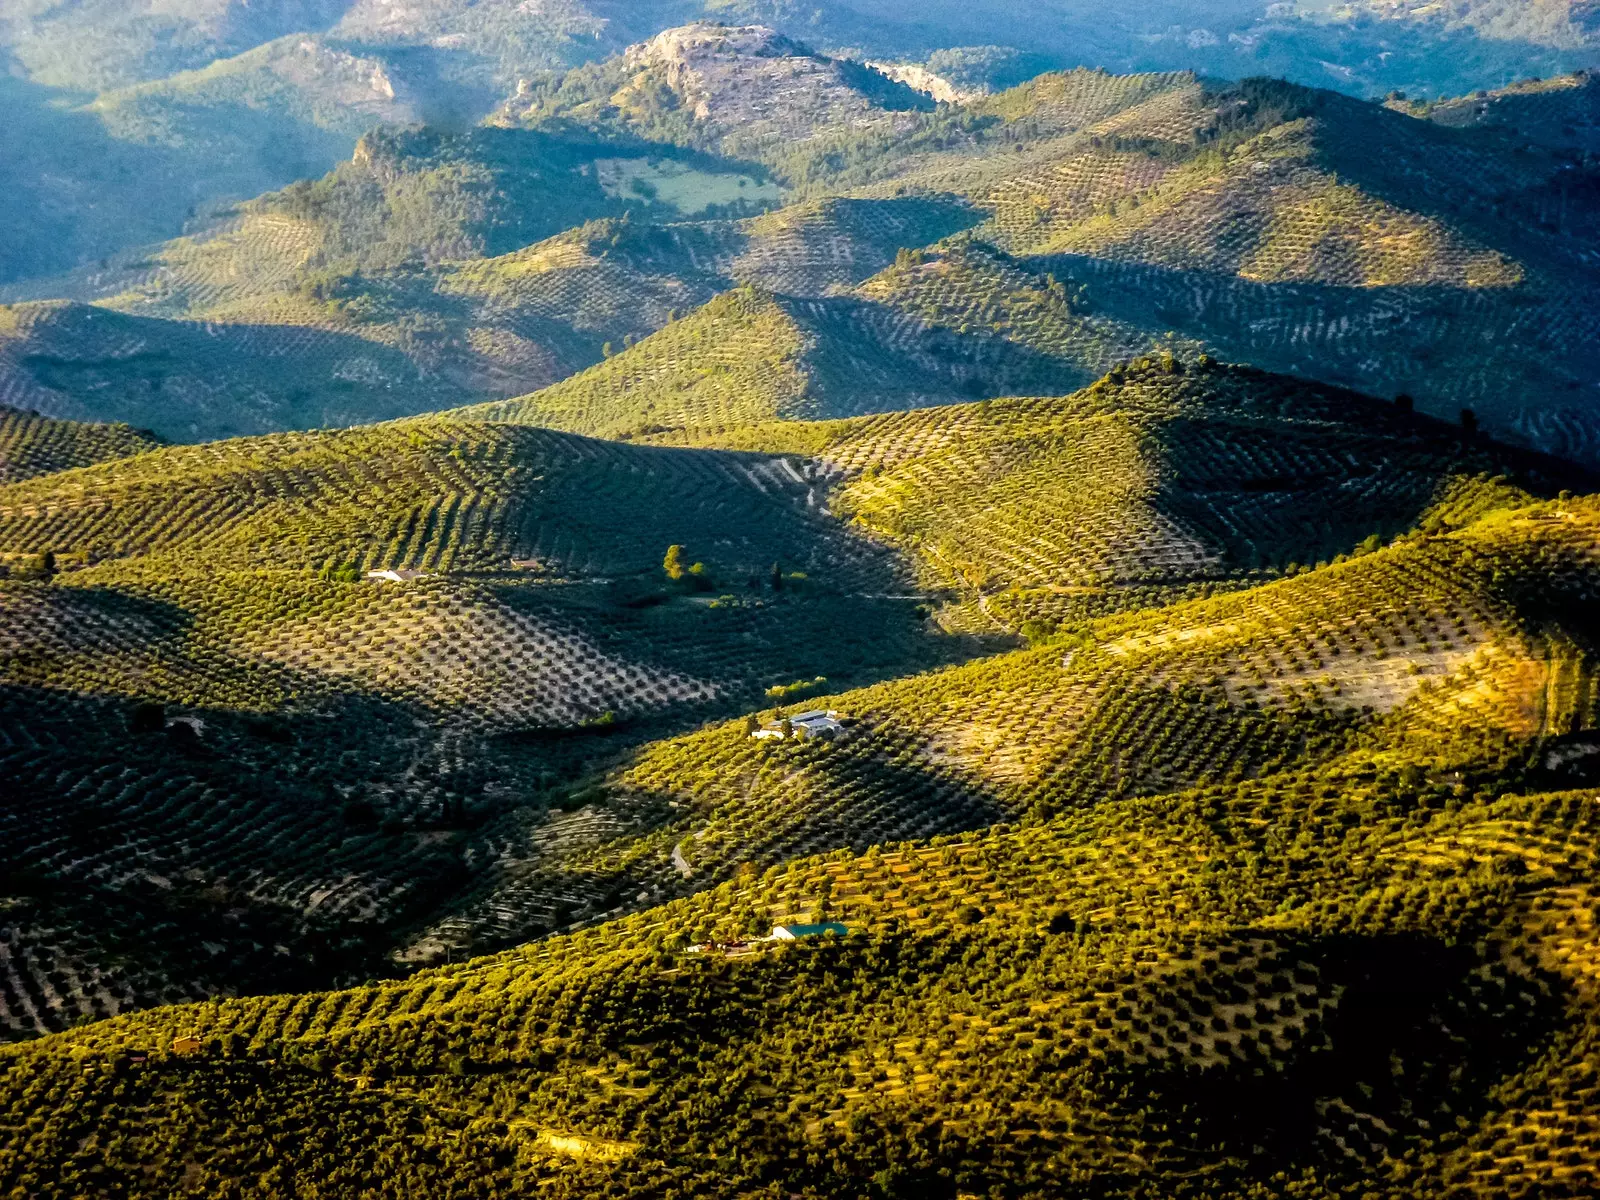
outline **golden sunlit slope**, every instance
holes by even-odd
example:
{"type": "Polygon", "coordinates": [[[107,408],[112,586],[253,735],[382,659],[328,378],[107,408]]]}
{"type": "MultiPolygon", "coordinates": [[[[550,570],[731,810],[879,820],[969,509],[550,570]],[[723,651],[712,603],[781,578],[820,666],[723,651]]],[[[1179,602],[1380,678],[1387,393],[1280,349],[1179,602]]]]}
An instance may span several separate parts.
{"type": "Polygon", "coordinates": [[[1550,495],[1563,484],[1582,491],[1587,477],[1556,461],[1527,456],[1370,397],[1243,368],[1166,358],[1138,359],[1083,391],[1064,398],[1003,399],[817,425],[773,425],[701,435],[705,443],[807,453],[834,480],[833,511],[914,557],[929,586],[982,597],[960,619],[1038,625],[1168,601],[1203,586],[1236,586],[1378,544],[1413,527],[1448,496],[1473,492],[1480,478],[1509,472],[1550,495]]]}
{"type": "MultiPolygon", "coordinates": [[[[821,485],[797,458],[621,445],[528,428],[416,420],[380,427],[169,447],[0,487],[0,769],[16,794],[0,826],[9,957],[41,990],[8,999],[0,1019],[11,1036],[125,1008],[299,979],[307,986],[394,969],[390,960],[502,868],[544,873],[539,896],[518,910],[518,929],[553,928],[624,903],[616,868],[593,860],[594,847],[659,815],[591,811],[573,783],[630,747],[758,703],[765,689],[872,681],[968,656],[974,644],[927,627],[894,556],[840,525],[818,502],[821,485]],[[662,569],[671,545],[684,547],[680,579],[662,569]],[[151,936],[168,941],[160,956],[140,949],[151,936]]],[[[438,941],[421,945],[415,958],[447,953],[438,941]]]]}
{"type": "Polygon", "coordinates": [[[0,1182],[54,1196],[111,1186],[137,1197],[196,1187],[266,1196],[397,1187],[420,1197],[535,1189],[552,1196],[747,1196],[765,1191],[844,1199],[973,1195],[1238,1198],[1270,1194],[1291,1174],[1298,1196],[1585,1196],[1597,1180],[1594,884],[1595,793],[1476,787],[1449,773],[1356,760],[1343,770],[1290,773],[1148,800],[1119,800],[1057,821],[798,861],[614,923],[471,963],[339,992],[233,1000],[140,1013],[0,1052],[0,1100],[17,1135],[0,1154],[0,1182]],[[732,947],[777,922],[836,920],[834,935],[732,947]],[[729,948],[686,954],[685,943],[715,939],[729,948]]]}
{"type": "Polygon", "coordinates": [[[943,404],[982,395],[1068,390],[1084,381],[1086,373],[1077,362],[1057,360],[999,332],[944,329],[909,311],[850,295],[806,299],[777,296],[753,287],[727,293],[605,362],[545,390],[518,399],[459,410],[464,419],[544,425],[607,437],[735,426],[775,419],[807,420],[943,404]]]}

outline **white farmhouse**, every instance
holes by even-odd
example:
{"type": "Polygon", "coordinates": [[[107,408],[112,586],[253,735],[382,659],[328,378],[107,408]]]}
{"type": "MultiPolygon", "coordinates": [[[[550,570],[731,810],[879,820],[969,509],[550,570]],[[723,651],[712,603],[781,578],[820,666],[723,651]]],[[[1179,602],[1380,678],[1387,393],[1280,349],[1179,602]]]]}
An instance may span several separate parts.
{"type": "Polygon", "coordinates": [[[425,573],[419,570],[410,568],[388,568],[390,569],[372,570],[367,572],[367,578],[379,582],[409,582],[416,579],[425,577],[425,573]]]}
{"type": "MultiPolygon", "coordinates": [[[[844,728],[836,710],[814,710],[790,716],[786,719],[795,737],[833,736],[844,728]]],[[[765,724],[750,735],[758,740],[781,740],[786,736],[784,732],[784,718],[765,724]]]]}

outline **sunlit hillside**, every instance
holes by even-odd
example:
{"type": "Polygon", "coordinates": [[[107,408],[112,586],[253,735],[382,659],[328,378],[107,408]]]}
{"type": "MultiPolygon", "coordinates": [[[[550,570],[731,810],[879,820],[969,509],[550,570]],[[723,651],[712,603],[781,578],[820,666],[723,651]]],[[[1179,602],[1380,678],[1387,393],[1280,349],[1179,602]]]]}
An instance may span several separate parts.
{"type": "MultiPolygon", "coordinates": [[[[1010,672],[1079,686],[1131,655],[1184,656],[1170,634],[1233,625],[1264,653],[1277,640],[1351,628],[1314,651],[1380,667],[1390,656],[1438,666],[1437,677],[1316,703],[1323,685],[1357,686],[1346,666],[1300,664],[1246,702],[1231,683],[1146,675],[1167,707],[1127,707],[1121,729],[1164,729],[1203,772],[1226,768],[1172,723],[1183,704],[1209,710],[1199,729],[1331,719],[1311,756],[1186,777],[1181,763],[1144,790],[1116,765],[1086,807],[952,838],[902,843],[881,823],[866,854],[805,857],[625,919],[465,965],[341,992],[160,1009],[4,1051],[3,1093],[20,1130],[0,1161],[6,1182],[104,1180],[156,1195],[191,1185],[295,1192],[307,1180],[349,1192],[399,1180],[412,1192],[537,1185],[552,1195],[743,1195],[769,1187],[837,1197],[975,1194],[1148,1196],[1176,1175],[1194,1197],[1262,1195],[1287,1171],[1303,1196],[1332,1197],[1381,1177],[1389,1195],[1583,1195],[1593,1186],[1592,790],[1571,791],[1571,734],[1594,721],[1591,664],[1549,627],[1533,641],[1525,623],[1546,614],[1519,580],[1591,596],[1592,501],[1498,514],[1465,530],[1271,588],[1254,599],[1192,605],[1165,618],[1106,626],[1072,665],[1039,651],[1010,672]],[[793,944],[748,942],[778,923],[836,921],[835,932],[793,944]],[[1289,609],[1317,598],[1331,623],[1257,624],[1280,597],[1289,609]],[[1378,616],[1399,600],[1411,622],[1378,616]],[[179,1125],[204,1137],[179,1147],[179,1125]]],[[[918,750],[940,721],[901,707],[893,720],[857,706],[862,721],[843,743],[775,747],[764,772],[861,788],[891,768],[971,796],[984,779],[1019,799],[999,760],[918,750]],[[867,750],[893,721],[907,741],[893,759],[867,750]]],[[[974,711],[945,685],[945,711],[974,711]]]]}

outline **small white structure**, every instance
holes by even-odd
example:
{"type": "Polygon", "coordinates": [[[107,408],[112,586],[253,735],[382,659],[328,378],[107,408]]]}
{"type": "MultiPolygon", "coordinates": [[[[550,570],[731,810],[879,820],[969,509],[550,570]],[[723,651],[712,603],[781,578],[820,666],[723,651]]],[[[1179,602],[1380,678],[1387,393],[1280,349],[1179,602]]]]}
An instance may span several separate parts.
{"type": "MultiPolygon", "coordinates": [[[[795,737],[813,737],[825,734],[831,736],[844,729],[837,710],[816,710],[793,715],[786,719],[795,737]]],[[[752,733],[752,737],[762,740],[781,740],[786,736],[783,729],[784,719],[767,723],[752,733]]]]}
{"type": "Polygon", "coordinates": [[[774,926],[771,934],[766,938],[760,940],[773,942],[786,941],[795,941],[805,938],[827,935],[847,936],[849,931],[844,924],[837,922],[821,922],[817,923],[781,925],[774,926]]]}
{"type": "Polygon", "coordinates": [[[373,570],[367,572],[367,578],[379,582],[409,582],[416,579],[425,577],[425,573],[417,569],[405,568],[389,568],[391,569],[373,570]]]}

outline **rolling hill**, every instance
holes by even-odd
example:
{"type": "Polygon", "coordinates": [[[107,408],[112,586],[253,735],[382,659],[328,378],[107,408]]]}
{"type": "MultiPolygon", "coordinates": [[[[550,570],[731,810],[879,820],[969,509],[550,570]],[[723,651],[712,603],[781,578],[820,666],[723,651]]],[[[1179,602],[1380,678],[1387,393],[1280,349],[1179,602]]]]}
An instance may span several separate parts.
{"type": "Polygon", "coordinates": [[[1524,455],[1384,401],[1206,360],[1188,364],[1170,357],[1137,360],[1067,398],[1003,399],[816,425],[767,424],[744,430],[663,436],[726,446],[804,452],[834,479],[831,504],[837,514],[916,559],[927,587],[978,594],[981,609],[948,618],[1045,629],[1126,608],[1150,607],[1205,588],[1232,588],[1373,548],[1420,524],[1430,513],[1494,491],[1483,480],[1514,477],[1544,494],[1588,487],[1589,477],[1557,460],[1524,455]]]}
{"type": "Polygon", "coordinates": [[[1600,1191],[1600,294],[1599,8],[1590,0],[1016,3],[858,0],[12,0],[0,16],[0,732],[0,1193],[10,1198],[547,1197],[684,1200],[1581,1200],[1600,1191]]]}
{"type": "MultiPolygon", "coordinates": [[[[686,372],[717,376],[720,360],[681,344],[729,301],[664,334],[662,327],[738,284],[757,284],[785,312],[783,344],[821,346],[805,374],[811,403],[767,397],[758,408],[833,416],[989,395],[1069,392],[1141,353],[1205,353],[1380,395],[1411,394],[1422,410],[1453,422],[1464,408],[1503,437],[1593,464],[1595,451],[1592,261],[1600,228],[1577,132],[1590,86],[1578,78],[1514,94],[1555,97],[1545,117],[1458,120],[1449,106],[1379,105],[1267,81],[1212,85],[1187,74],[1113,76],[1091,70],[1054,75],[931,113],[882,109],[862,127],[834,124],[820,88],[814,133],[774,140],[741,71],[773,70],[772,88],[801,68],[842,69],[767,31],[724,30],[706,68],[694,28],[524,92],[503,119],[527,128],[374,136],[331,177],[254,202],[224,226],[41,289],[137,315],[347,332],[406,355],[418,375],[487,401],[546,391],[544,401],[596,409],[588,424],[546,414],[565,427],[612,434],[679,419],[622,418],[615,402],[572,398],[621,378],[631,409],[678,409],[686,372]],[[666,353],[670,369],[662,396],[635,395],[642,357],[666,353]],[[608,97],[645,94],[657,74],[676,101],[659,111],[608,97]],[[875,402],[839,398],[849,388],[882,393],[875,402]],[[707,155],[733,146],[763,162],[707,155]],[[768,38],[775,57],[761,57],[747,38],[768,38]],[[727,215],[781,201],[787,205],[757,216],[727,215]],[[873,375],[869,362],[893,363],[892,378],[873,375]],[[643,354],[621,352],[656,333],[643,354]]],[[[154,428],[182,436],[178,415],[154,428]]],[[[712,340],[739,343],[733,326],[712,340]]]]}
{"type": "Polygon", "coordinates": [[[4,1009],[11,1032],[224,988],[262,988],[289,969],[307,981],[382,970],[420,922],[498,862],[545,872],[546,928],[624,903],[603,845],[651,816],[592,812],[578,785],[590,766],[643,741],[758,702],[767,688],[813,691],[831,681],[872,680],[969,656],[982,643],[930,629],[894,555],[847,530],[815,502],[819,485],[795,458],[619,445],[517,427],[426,422],[165,448],[4,486],[0,535],[5,775],[33,800],[6,810],[8,951],[45,989],[4,1009]],[[172,953],[155,962],[135,945],[153,928],[174,930],[172,953]],[[663,574],[664,552],[688,547],[681,581],[663,574]],[[205,927],[204,946],[176,933],[191,924],[205,927]]]}
{"type": "MultiPolygon", "coordinates": [[[[685,751],[711,769],[690,793],[713,822],[782,802],[758,787],[739,800],[727,758],[764,757],[757,778],[800,780],[859,808],[875,791],[906,804],[910,779],[1017,815],[987,831],[900,843],[904,819],[860,826],[872,848],[738,871],[721,886],[626,918],[466,964],[333,993],[239,999],[138,1013],[0,1052],[12,1139],[0,1167],[11,1186],[165,1194],[180,1186],[289,1194],[312,1185],[347,1193],[385,1184],[421,1194],[534,1187],[553,1195],[745,1195],[764,1189],[844,1197],[976,1194],[1148,1196],[1177,1185],[1196,1198],[1268,1194],[1291,1174],[1301,1195],[1328,1198],[1381,1181],[1379,1195],[1585,1195],[1595,1180],[1591,881],[1593,665],[1584,608],[1549,601],[1593,596],[1594,501],[1503,509],[1466,526],[1252,592],[1102,624],[1066,666],[1059,646],[896,684],[847,701],[857,724],[842,742],[769,744],[719,730],[649,753],[631,777],[636,788],[685,788],[685,751]],[[1120,750],[1099,765],[1056,719],[1080,688],[1099,689],[1120,750]],[[803,919],[840,921],[845,935],[750,945],[752,932],[803,919]],[[1003,755],[981,747],[981,714],[1033,717],[1033,736],[1011,728],[1003,755]],[[1141,728],[1176,759],[1140,779],[1128,734],[1141,728]],[[1203,681],[1232,660],[1269,677],[1203,681]],[[1244,732],[1253,721],[1289,736],[1266,747],[1244,732]],[[1076,802],[1060,789],[1072,777],[1099,780],[1076,802]],[[1422,668],[1381,683],[1394,659],[1422,668]],[[1146,690],[1126,692],[1124,663],[1146,690]]],[[[816,799],[792,811],[817,827],[816,799]]],[[[694,855],[726,852],[709,833],[694,855]]]]}
{"type": "Polygon", "coordinates": [[[21,410],[0,408],[0,483],[14,483],[37,476],[133,455],[160,446],[162,441],[148,432],[125,425],[89,424],[56,420],[21,410]]]}
{"type": "Polygon", "coordinates": [[[67,419],[121,422],[154,430],[168,438],[192,440],[282,429],[345,425],[378,417],[410,415],[447,396],[467,397],[446,380],[428,379],[408,356],[382,343],[336,330],[302,326],[172,321],[128,316],[101,308],[60,302],[0,306],[0,403],[67,419]]]}
{"type": "MultiPolygon", "coordinates": [[[[1486,510],[1529,501],[1499,470],[1547,493],[1586,479],[1370,400],[1233,368],[1144,362],[1076,397],[963,405],[889,417],[723,430],[728,449],[628,444],[452,415],[357,429],[164,447],[0,487],[6,768],[32,800],[6,823],[5,861],[30,864],[12,891],[12,960],[34,964],[4,1014],[13,1035],[171,999],[266,986],[290,965],[307,987],[503,944],[701,886],[736,861],[982,826],[1036,801],[953,782],[964,758],[1054,712],[1053,734],[1081,748],[1053,788],[1077,799],[1101,785],[1100,746],[1126,706],[1148,704],[1158,727],[1114,771],[1136,791],[1188,779],[1162,729],[1193,730],[1210,702],[1133,685],[1150,671],[1210,681],[1219,670],[1181,635],[1174,666],[1152,668],[1138,636],[1081,632],[1092,617],[1260,582],[1323,555],[1340,563],[1274,586],[1309,588],[1332,571],[1364,579],[1399,551],[1370,552],[1390,533],[1421,524],[1441,537],[1486,510]],[[891,780],[833,786],[804,767],[741,784],[749,797],[698,828],[699,814],[750,768],[743,724],[629,755],[693,724],[908,674],[912,679],[826,702],[877,724],[966,692],[992,699],[979,713],[959,713],[926,781],[904,747],[862,738],[863,763],[892,762],[891,780]],[[930,677],[914,673],[1009,645],[1017,628],[1062,646],[930,677]],[[1103,635],[1125,643],[1092,672],[1058,695],[1060,657],[1103,635]],[[130,948],[148,926],[174,931],[170,951],[151,961],[130,948]],[[684,546],[682,579],[662,573],[669,545],[684,546]],[[202,925],[204,946],[177,932],[202,925]]],[[[1324,753],[1364,721],[1331,700],[1303,711],[1246,713],[1209,760],[1219,775],[1324,753]]],[[[1406,573],[1386,569],[1357,589],[1380,623],[1346,644],[1335,682],[1365,702],[1407,694],[1413,654],[1388,663],[1392,623],[1421,620],[1373,597],[1406,573]]],[[[1437,624],[1419,670],[1447,674],[1482,643],[1513,636],[1514,618],[1448,576],[1421,609],[1437,624]]],[[[1235,688],[1278,677],[1303,652],[1262,648],[1235,688]]],[[[1283,608],[1265,600],[1259,619],[1281,639],[1283,608]]]]}

